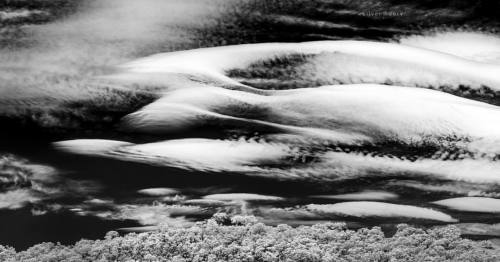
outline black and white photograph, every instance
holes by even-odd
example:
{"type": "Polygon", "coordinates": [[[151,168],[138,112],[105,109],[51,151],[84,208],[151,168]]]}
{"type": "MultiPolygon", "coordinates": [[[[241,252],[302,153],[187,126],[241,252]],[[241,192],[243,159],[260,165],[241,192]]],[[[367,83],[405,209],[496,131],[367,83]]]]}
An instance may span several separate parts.
{"type": "Polygon", "coordinates": [[[0,262],[95,262],[99,261],[232,262],[491,262],[500,261],[500,0],[41,0],[0,0],[0,262]]]}

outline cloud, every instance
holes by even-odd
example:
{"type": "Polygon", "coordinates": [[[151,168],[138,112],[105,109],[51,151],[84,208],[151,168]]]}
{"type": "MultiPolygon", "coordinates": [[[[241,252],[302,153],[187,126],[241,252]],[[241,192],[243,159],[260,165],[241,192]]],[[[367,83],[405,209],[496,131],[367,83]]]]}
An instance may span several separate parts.
{"type": "Polygon", "coordinates": [[[399,217],[434,220],[446,222],[456,222],[457,220],[442,212],[426,208],[407,205],[392,204],[388,203],[367,201],[354,201],[352,202],[345,202],[334,204],[313,204],[307,205],[307,209],[311,211],[326,215],[354,216],[357,217],[399,217]]]}
{"type": "Polygon", "coordinates": [[[30,203],[34,203],[40,200],[32,190],[26,189],[19,189],[10,191],[0,193],[0,209],[18,209],[23,207],[30,203]]]}
{"type": "Polygon", "coordinates": [[[453,198],[436,201],[431,203],[438,205],[446,207],[451,209],[470,212],[498,213],[500,213],[500,199],[491,198],[483,197],[460,197],[458,198],[453,198]]]}
{"type": "MultiPolygon", "coordinates": [[[[68,109],[66,104],[81,101],[115,100],[118,104],[128,102],[124,98],[112,91],[113,85],[104,84],[94,77],[112,72],[116,65],[137,57],[154,53],[195,47],[199,44],[191,38],[191,30],[208,25],[213,17],[220,11],[220,1],[196,0],[179,1],[171,0],[147,0],[143,1],[125,0],[83,1],[77,12],[44,24],[28,24],[16,29],[25,37],[12,40],[22,42],[0,50],[0,114],[30,120],[42,126],[70,126],[64,118],[71,118],[73,109],[68,109]],[[61,113],[67,116],[60,119],[61,113]]],[[[85,111],[78,114],[85,115],[85,111]]]]}

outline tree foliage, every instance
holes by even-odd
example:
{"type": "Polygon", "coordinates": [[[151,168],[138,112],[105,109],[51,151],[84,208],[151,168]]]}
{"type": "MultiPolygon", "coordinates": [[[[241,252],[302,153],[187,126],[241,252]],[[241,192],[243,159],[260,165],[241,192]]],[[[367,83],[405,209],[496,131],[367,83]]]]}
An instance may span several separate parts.
{"type": "Polygon", "coordinates": [[[404,224],[400,225],[396,233],[387,238],[379,227],[350,230],[342,223],[326,223],[309,226],[291,227],[287,225],[269,226],[260,223],[253,217],[236,216],[230,217],[224,214],[218,214],[211,219],[196,224],[190,228],[176,227],[164,228],[158,231],[143,233],[132,233],[122,236],[113,231],[108,233],[103,240],[81,240],[72,246],[50,243],[41,243],[21,252],[16,252],[13,248],[0,246],[0,261],[152,261],[328,261],[499,261],[500,252],[492,247],[491,243],[486,241],[477,242],[461,238],[459,229],[453,226],[426,230],[414,228],[404,224]]]}

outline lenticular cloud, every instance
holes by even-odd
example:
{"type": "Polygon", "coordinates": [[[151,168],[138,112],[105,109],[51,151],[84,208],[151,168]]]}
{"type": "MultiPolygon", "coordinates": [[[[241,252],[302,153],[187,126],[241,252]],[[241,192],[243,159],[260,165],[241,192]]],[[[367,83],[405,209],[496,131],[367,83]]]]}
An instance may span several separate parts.
{"type": "Polygon", "coordinates": [[[158,140],[146,143],[129,141],[92,140],[74,140],[55,143],[56,147],[67,152],[204,172],[227,172],[285,180],[338,181],[363,177],[402,177],[427,180],[462,181],[472,183],[500,183],[499,165],[500,147],[500,111],[497,93],[500,88],[500,66],[477,58],[474,54],[483,52],[497,52],[490,44],[478,46],[469,53],[459,45],[445,51],[436,39],[453,39],[463,37],[465,33],[402,38],[399,43],[388,43],[364,41],[324,41],[297,43],[267,43],[207,48],[159,54],[136,60],[119,67],[115,74],[102,77],[117,84],[154,92],[159,97],[155,101],[123,117],[120,122],[120,130],[134,134],[149,134],[158,140]],[[189,137],[190,132],[208,130],[215,130],[216,138],[189,137]],[[182,138],[165,139],[172,135],[182,138]]]}
{"type": "Polygon", "coordinates": [[[123,78],[130,74],[143,74],[145,80],[149,74],[161,73],[172,74],[185,74],[226,85],[242,86],[242,82],[257,83],[261,81],[302,81],[311,86],[316,86],[320,83],[328,84],[382,83],[391,83],[406,86],[416,86],[436,88],[447,86],[456,89],[460,86],[466,86],[475,89],[486,86],[496,91],[500,88],[499,66],[480,62],[426,48],[419,48],[407,45],[365,41],[319,41],[299,43],[276,43],[241,45],[200,49],[154,55],[122,65],[123,78]]]}
{"type": "Polygon", "coordinates": [[[186,88],[167,93],[164,97],[127,116],[125,121],[130,130],[153,130],[166,133],[197,126],[242,124],[275,127],[284,131],[300,133],[312,136],[318,136],[322,134],[340,142],[350,143],[357,140],[369,142],[382,142],[392,139],[407,143],[416,143],[433,139],[452,137],[478,139],[497,139],[500,126],[500,110],[495,106],[462,98],[433,90],[395,86],[364,84],[357,85],[341,85],[270,92],[265,95],[261,95],[215,87],[186,88]]]}
{"type": "Polygon", "coordinates": [[[406,205],[400,205],[380,202],[362,201],[357,202],[345,202],[334,204],[328,204],[324,205],[312,204],[307,206],[308,210],[324,214],[329,214],[349,216],[365,217],[369,216],[376,217],[402,217],[418,219],[424,219],[435,220],[445,222],[456,222],[457,220],[442,212],[430,209],[406,205]]]}
{"type": "Polygon", "coordinates": [[[435,204],[447,207],[451,209],[473,212],[496,213],[500,213],[500,199],[489,198],[485,197],[460,197],[458,198],[453,198],[441,200],[433,202],[435,204]]]}

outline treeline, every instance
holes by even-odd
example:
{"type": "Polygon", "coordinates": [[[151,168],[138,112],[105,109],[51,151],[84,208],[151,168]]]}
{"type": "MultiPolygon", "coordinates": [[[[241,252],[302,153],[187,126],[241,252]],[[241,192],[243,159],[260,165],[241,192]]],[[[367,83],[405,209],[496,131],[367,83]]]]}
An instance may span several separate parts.
{"type": "Polygon", "coordinates": [[[342,223],[326,223],[293,228],[287,225],[269,226],[257,222],[256,218],[249,216],[238,216],[230,217],[224,214],[216,214],[213,218],[188,228],[178,227],[167,227],[157,231],[137,234],[133,233],[121,236],[116,232],[109,232],[103,240],[81,240],[72,246],[50,243],[41,243],[21,252],[16,252],[13,248],[0,246],[0,261],[144,261],[308,261],[447,261],[500,261],[500,252],[487,241],[474,241],[462,238],[458,229],[452,226],[426,230],[419,229],[403,224],[398,226],[397,233],[387,238],[379,227],[350,230],[342,223]]]}

